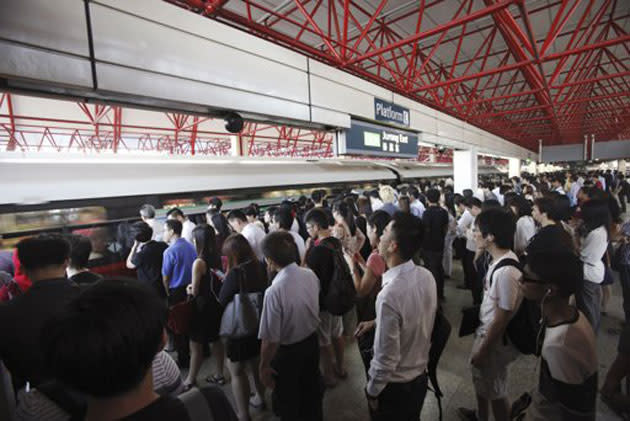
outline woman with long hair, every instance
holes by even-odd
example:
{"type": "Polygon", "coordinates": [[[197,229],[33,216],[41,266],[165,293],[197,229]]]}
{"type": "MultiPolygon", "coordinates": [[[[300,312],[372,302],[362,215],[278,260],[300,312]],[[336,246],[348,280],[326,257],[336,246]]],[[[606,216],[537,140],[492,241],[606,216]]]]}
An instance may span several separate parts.
{"type": "Polygon", "coordinates": [[[361,250],[366,239],[364,233],[357,227],[355,219],[355,213],[346,201],[338,201],[333,204],[333,215],[335,222],[333,229],[333,236],[339,239],[343,245],[344,253],[352,257],[361,250]]]}
{"type": "Polygon", "coordinates": [[[590,200],[581,206],[583,223],[580,229],[580,258],[583,263],[584,280],[576,295],[576,306],[584,313],[591,323],[593,330],[597,333],[600,323],[601,299],[602,295],[601,286],[605,276],[605,266],[602,260],[607,249],[611,222],[610,214],[607,202],[603,200],[590,200]]]}
{"type": "Polygon", "coordinates": [[[192,275],[192,281],[187,290],[189,296],[193,297],[194,303],[189,336],[189,343],[191,352],[189,373],[184,383],[185,391],[196,385],[196,379],[203,361],[203,348],[204,344],[211,342],[216,361],[217,374],[214,376],[222,378],[224,354],[223,347],[219,335],[219,331],[221,316],[221,308],[212,290],[218,290],[220,280],[215,271],[220,269],[220,256],[216,246],[216,238],[214,230],[208,224],[199,224],[192,231],[193,241],[197,254],[197,259],[193,262],[192,275]]]}
{"type": "MultiPolygon", "coordinates": [[[[264,388],[259,378],[258,371],[260,348],[260,341],[257,334],[248,337],[236,339],[227,338],[227,346],[228,366],[232,379],[232,385],[239,421],[250,421],[249,406],[260,408],[264,407],[264,388]],[[250,400],[250,387],[248,374],[252,376],[256,394],[250,400]]],[[[235,295],[240,293],[240,287],[242,282],[243,289],[249,293],[256,292],[264,292],[268,285],[266,269],[258,259],[246,238],[240,234],[232,234],[225,241],[223,247],[223,253],[227,258],[228,269],[219,296],[219,301],[224,308],[234,299],[235,295]]]]}
{"type": "Polygon", "coordinates": [[[386,269],[386,264],[383,258],[378,254],[378,245],[385,229],[392,217],[385,211],[377,210],[368,218],[367,233],[372,252],[366,262],[358,255],[353,259],[354,268],[353,272],[355,287],[359,298],[357,304],[357,313],[359,324],[360,333],[358,341],[359,350],[367,373],[371,361],[374,336],[374,331],[366,328],[376,319],[375,307],[376,297],[381,288],[382,275],[386,269]]]}
{"type": "Polygon", "coordinates": [[[216,236],[217,246],[217,250],[221,251],[223,243],[227,237],[231,234],[231,230],[228,222],[226,217],[217,209],[209,209],[206,213],[206,219],[208,224],[214,229],[216,236]]]}

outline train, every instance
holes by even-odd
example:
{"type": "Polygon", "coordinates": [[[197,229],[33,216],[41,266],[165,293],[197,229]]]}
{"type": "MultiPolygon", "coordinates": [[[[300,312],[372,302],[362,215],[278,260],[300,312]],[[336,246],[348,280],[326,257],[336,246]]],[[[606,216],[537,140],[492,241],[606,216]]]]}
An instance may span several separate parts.
{"type": "MultiPolygon", "coordinates": [[[[408,161],[377,161],[344,159],[306,160],[280,159],[257,159],[234,157],[204,157],[103,155],[99,156],[7,153],[0,156],[0,176],[5,186],[4,193],[0,198],[0,233],[2,237],[2,250],[12,249],[21,238],[48,232],[77,233],[88,236],[92,240],[93,252],[90,262],[93,271],[107,275],[129,275],[124,266],[124,259],[130,246],[125,238],[126,227],[139,219],[138,209],[146,202],[158,209],[157,218],[163,220],[168,209],[179,206],[193,222],[203,222],[209,197],[219,196],[224,203],[223,210],[242,208],[254,202],[263,207],[278,204],[283,200],[294,200],[317,189],[324,189],[331,195],[350,190],[361,191],[386,183],[394,186],[430,178],[452,177],[452,166],[448,164],[425,164],[408,161]]],[[[499,172],[495,167],[479,168],[480,175],[499,172]]]]}

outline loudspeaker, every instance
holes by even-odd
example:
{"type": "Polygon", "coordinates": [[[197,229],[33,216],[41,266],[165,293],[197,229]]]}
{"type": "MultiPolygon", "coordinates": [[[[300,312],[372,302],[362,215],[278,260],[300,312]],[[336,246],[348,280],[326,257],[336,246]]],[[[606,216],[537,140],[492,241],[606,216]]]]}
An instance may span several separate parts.
{"type": "Polygon", "coordinates": [[[236,133],[240,132],[243,128],[244,124],[243,118],[238,114],[233,112],[229,112],[225,117],[225,128],[228,132],[232,133],[236,133]]]}

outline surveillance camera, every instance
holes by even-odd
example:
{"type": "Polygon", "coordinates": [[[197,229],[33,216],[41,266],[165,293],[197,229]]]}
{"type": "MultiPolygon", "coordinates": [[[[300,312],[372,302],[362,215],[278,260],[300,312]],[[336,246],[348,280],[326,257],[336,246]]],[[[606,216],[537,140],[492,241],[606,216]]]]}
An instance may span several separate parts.
{"type": "Polygon", "coordinates": [[[440,154],[445,152],[446,148],[445,146],[441,145],[436,145],[436,150],[437,148],[438,153],[440,153],[440,154]]]}
{"type": "Polygon", "coordinates": [[[225,117],[225,129],[230,133],[239,133],[243,129],[244,123],[243,119],[238,113],[232,112],[228,112],[225,117]]]}

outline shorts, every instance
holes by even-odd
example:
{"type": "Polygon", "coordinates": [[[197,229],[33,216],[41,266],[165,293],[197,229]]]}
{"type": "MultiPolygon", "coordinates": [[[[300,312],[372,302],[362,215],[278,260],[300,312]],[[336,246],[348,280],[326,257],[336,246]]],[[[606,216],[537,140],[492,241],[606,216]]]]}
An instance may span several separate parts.
{"type": "Polygon", "coordinates": [[[343,327],[342,316],[335,316],[326,311],[319,312],[320,322],[317,332],[320,347],[330,346],[332,338],[341,337],[343,334],[343,327]]]}
{"type": "MultiPolygon", "coordinates": [[[[488,400],[494,400],[508,397],[508,366],[518,355],[518,351],[510,344],[505,345],[501,342],[492,349],[487,357],[483,366],[479,367],[471,366],[473,383],[477,395],[488,400]]],[[[471,353],[471,357],[475,354],[480,347],[485,337],[476,333],[471,353]]]]}
{"type": "Polygon", "coordinates": [[[353,337],[358,323],[357,312],[356,306],[354,306],[342,316],[338,316],[342,318],[342,325],[343,335],[350,337],[353,337]]]}

